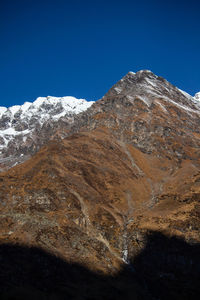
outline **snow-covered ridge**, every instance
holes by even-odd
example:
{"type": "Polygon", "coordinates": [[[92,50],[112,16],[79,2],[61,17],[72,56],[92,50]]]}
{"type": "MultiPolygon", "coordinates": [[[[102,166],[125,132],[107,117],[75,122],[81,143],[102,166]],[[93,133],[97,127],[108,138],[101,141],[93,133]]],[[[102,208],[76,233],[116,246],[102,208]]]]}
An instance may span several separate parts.
{"type": "Polygon", "coordinates": [[[35,129],[36,125],[40,127],[47,121],[53,122],[57,121],[61,118],[72,115],[80,113],[86,110],[95,102],[93,101],[87,101],[84,99],[78,99],[74,97],[69,96],[65,97],[58,97],[49,96],[45,97],[40,97],[36,99],[33,103],[29,102],[26,102],[22,105],[16,105],[8,108],[4,107],[0,107],[0,149],[4,148],[12,140],[17,136],[22,135],[23,137],[29,135],[31,131],[35,129]]]}
{"type": "MultiPolygon", "coordinates": [[[[59,107],[62,111],[68,113],[68,112],[75,113],[79,113],[85,110],[89,107],[95,102],[93,101],[87,101],[84,99],[78,99],[74,97],[69,96],[63,97],[58,97],[48,96],[46,97],[38,97],[33,103],[29,102],[26,102],[22,105],[16,105],[8,108],[4,107],[0,107],[0,117],[1,117],[5,114],[10,114],[13,116],[17,113],[18,113],[22,116],[29,116],[34,115],[36,111],[45,112],[48,114],[48,110],[52,111],[55,107],[59,107]]],[[[43,117],[42,113],[40,117],[43,117]]]]}

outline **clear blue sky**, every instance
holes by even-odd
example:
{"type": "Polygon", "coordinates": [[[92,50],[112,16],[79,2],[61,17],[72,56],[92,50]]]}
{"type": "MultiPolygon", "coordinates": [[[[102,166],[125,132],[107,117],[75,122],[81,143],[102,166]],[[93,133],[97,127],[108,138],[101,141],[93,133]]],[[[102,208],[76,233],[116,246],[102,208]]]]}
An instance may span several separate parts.
{"type": "Polygon", "coordinates": [[[165,78],[182,89],[192,94],[200,90],[200,1],[188,0],[161,1],[153,0],[134,1],[122,0],[109,1],[65,0],[0,0],[0,7],[0,106],[10,106],[16,104],[21,104],[26,101],[32,101],[39,96],[53,95],[58,96],[65,96],[69,95],[90,100],[96,100],[102,97],[113,84],[129,71],[137,71],[141,69],[150,69],[156,74],[165,78]]]}

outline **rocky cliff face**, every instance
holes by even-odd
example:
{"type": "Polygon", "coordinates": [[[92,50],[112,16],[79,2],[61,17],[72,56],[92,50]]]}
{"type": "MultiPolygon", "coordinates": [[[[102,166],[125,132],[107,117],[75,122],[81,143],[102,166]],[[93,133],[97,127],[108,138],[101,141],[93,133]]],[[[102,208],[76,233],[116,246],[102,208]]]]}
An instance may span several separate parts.
{"type": "Polygon", "coordinates": [[[109,90],[107,94],[84,112],[74,116],[74,122],[62,128],[62,138],[50,142],[30,159],[6,172],[0,174],[1,208],[0,220],[1,224],[0,234],[1,242],[41,248],[71,263],[78,263],[95,272],[102,272],[106,274],[116,274],[124,266],[128,267],[130,274],[136,274],[140,269],[141,283],[146,290],[146,299],[179,299],[179,294],[184,300],[199,293],[197,282],[200,270],[197,261],[197,248],[200,242],[200,207],[199,203],[200,197],[200,108],[198,100],[181,91],[162,78],[158,77],[149,71],[140,71],[135,74],[130,72],[109,90]],[[167,296],[163,290],[157,293],[156,282],[168,291],[167,296]],[[192,284],[191,279],[192,275],[195,279],[192,284]],[[184,293],[179,293],[184,286],[184,293]]]}
{"type": "Polygon", "coordinates": [[[186,146],[183,151],[182,144],[196,148],[195,144],[198,140],[194,134],[199,134],[199,124],[200,102],[171,84],[164,79],[155,75],[149,71],[140,71],[135,74],[130,72],[115,85],[110,90],[102,99],[94,104],[87,112],[82,114],[82,120],[80,115],[78,121],[73,124],[74,130],[78,131],[83,128],[88,130],[104,126],[118,139],[131,144],[145,153],[154,153],[158,152],[158,155],[171,156],[174,158],[190,155],[190,151],[186,151],[186,146]],[[172,143],[176,138],[177,148],[172,143]]]}

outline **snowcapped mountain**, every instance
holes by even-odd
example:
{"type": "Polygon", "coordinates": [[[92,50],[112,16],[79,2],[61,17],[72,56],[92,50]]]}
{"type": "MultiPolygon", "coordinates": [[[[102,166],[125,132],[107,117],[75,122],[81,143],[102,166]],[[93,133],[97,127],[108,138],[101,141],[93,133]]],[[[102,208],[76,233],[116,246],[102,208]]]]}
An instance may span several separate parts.
{"type": "MultiPolygon", "coordinates": [[[[0,174],[0,190],[1,194],[0,209],[0,242],[9,245],[24,245],[19,257],[16,251],[7,251],[6,247],[0,254],[3,265],[0,275],[0,292],[6,285],[8,291],[24,282],[35,289],[53,291],[60,290],[59,299],[67,299],[76,285],[68,280],[72,277],[77,282],[77,275],[81,282],[81,288],[87,283],[85,290],[90,292],[84,299],[110,299],[111,294],[115,300],[120,294],[120,299],[198,299],[200,291],[199,285],[200,205],[200,110],[198,93],[194,98],[162,78],[149,71],[140,71],[136,73],[130,72],[114,85],[103,98],[92,104],[81,100],[65,98],[38,98],[35,103],[3,110],[0,122],[2,133],[2,169],[8,168],[22,161],[26,161],[0,174]],[[106,281],[101,274],[112,274],[118,289],[109,293],[105,285],[94,286],[97,297],[90,293],[91,279],[86,278],[93,271],[106,281]],[[31,250],[33,246],[51,254],[52,274],[43,255],[31,250]],[[45,279],[44,283],[31,273],[40,270],[45,279]],[[79,277],[78,264],[90,270],[79,277]],[[119,292],[116,274],[120,273],[119,279],[120,285],[129,293],[119,292]],[[139,290],[146,294],[136,293],[134,277],[140,282],[139,290]],[[77,266],[72,276],[68,273],[72,265],[77,266]],[[63,258],[61,264],[52,259],[52,254],[58,259],[63,258]],[[32,255],[25,256],[24,244],[32,255]],[[70,262],[70,268],[61,269],[66,262],[70,262]],[[99,290],[107,292],[99,296],[99,290]],[[16,273],[15,279],[9,275],[16,273]],[[122,279],[126,282],[128,286],[122,284],[122,279]]],[[[79,295],[70,298],[80,299],[79,295]]]]}
{"type": "Polygon", "coordinates": [[[16,158],[21,157],[20,162],[23,156],[34,152],[39,147],[55,133],[53,129],[51,133],[47,133],[47,129],[50,127],[57,128],[53,125],[59,121],[72,124],[74,115],[78,114],[86,110],[95,102],[91,101],[87,101],[84,99],[77,99],[73,97],[56,97],[48,96],[46,97],[38,97],[33,103],[29,102],[25,102],[22,106],[18,105],[7,108],[5,107],[0,107],[0,164],[6,162],[6,164],[10,163],[10,166],[17,163],[16,158]]]}
{"type": "Polygon", "coordinates": [[[149,70],[141,70],[136,73],[130,72],[114,85],[108,92],[104,97],[104,98],[112,96],[121,97],[119,96],[123,95],[131,100],[133,100],[135,96],[138,96],[149,108],[156,98],[159,102],[159,97],[166,102],[170,102],[180,107],[187,109],[196,109],[196,104],[200,104],[195,100],[200,100],[200,93],[198,93],[193,97],[184,91],[181,90],[174,86],[169,82],[165,79],[161,77],[156,75],[149,70]]]}
{"type": "MultiPolygon", "coordinates": [[[[200,109],[200,93],[197,93],[194,97],[174,86],[163,78],[156,75],[148,70],[141,70],[136,73],[130,72],[126,75],[113,86],[100,101],[97,101],[93,107],[93,101],[89,102],[83,99],[77,99],[73,97],[39,97],[33,103],[25,102],[22,106],[18,105],[8,108],[4,107],[0,107],[0,170],[11,167],[26,160],[50,140],[59,137],[66,137],[69,132],[77,132],[82,127],[95,128],[97,121],[95,118],[91,120],[89,116],[97,114],[100,111],[106,111],[107,107],[114,108],[118,101],[122,101],[126,102],[128,106],[138,101],[144,104],[146,109],[151,111],[153,106],[157,106],[166,113],[170,113],[170,106],[176,107],[190,115],[194,113],[199,115],[200,109]],[[79,117],[76,116],[81,112],[85,112],[79,117]],[[87,124],[89,119],[90,124],[87,124]]],[[[111,122],[108,115],[105,121],[104,126],[111,122]]]]}

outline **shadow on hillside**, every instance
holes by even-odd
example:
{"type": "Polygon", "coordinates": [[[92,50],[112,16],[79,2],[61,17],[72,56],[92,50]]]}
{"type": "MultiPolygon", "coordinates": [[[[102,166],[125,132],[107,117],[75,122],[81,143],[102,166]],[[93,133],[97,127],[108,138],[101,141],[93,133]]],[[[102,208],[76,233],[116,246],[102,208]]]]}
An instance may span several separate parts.
{"type": "Polygon", "coordinates": [[[30,248],[22,246],[4,245],[0,245],[0,299],[4,300],[25,299],[49,300],[70,299],[101,300],[136,299],[140,300],[145,299],[159,300],[166,299],[185,299],[198,299],[200,292],[200,250],[200,245],[196,245],[188,244],[182,240],[175,238],[168,238],[161,234],[153,231],[147,238],[146,248],[135,258],[131,261],[131,265],[125,268],[115,277],[96,274],[77,264],[70,264],[38,248],[30,248]]]}

